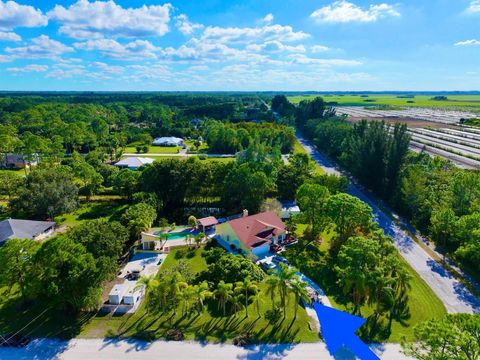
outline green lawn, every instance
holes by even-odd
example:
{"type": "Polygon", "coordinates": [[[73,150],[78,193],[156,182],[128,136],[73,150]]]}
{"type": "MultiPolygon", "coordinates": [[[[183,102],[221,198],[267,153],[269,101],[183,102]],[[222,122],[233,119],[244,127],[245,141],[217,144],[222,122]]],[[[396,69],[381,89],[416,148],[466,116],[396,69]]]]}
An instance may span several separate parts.
{"type": "MultiPolygon", "coordinates": [[[[328,233],[325,231],[322,235],[322,242],[320,246],[310,246],[304,253],[299,253],[299,247],[289,249],[285,254],[287,258],[303,272],[313,280],[318,283],[325,292],[334,307],[341,310],[350,310],[353,308],[352,304],[346,301],[343,295],[335,282],[332,265],[325,262],[327,252],[330,246],[330,241],[334,234],[333,232],[328,233]]],[[[413,326],[419,323],[430,319],[443,317],[447,312],[440,300],[431,289],[421,278],[408,264],[400,255],[401,261],[405,264],[412,278],[411,283],[412,288],[409,294],[409,299],[410,317],[401,323],[397,321],[393,321],[391,335],[377,339],[380,341],[399,342],[403,336],[408,340],[413,340],[413,326]]],[[[367,318],[374,311],[368,306],[363,306],[361,310],[363,318],[367,318]]],[[[297,232],[300,236],[306,228],[306,224],[299,224],[297,232]]]]}
{"type": "MultiPolygon", "coordinates": [[[[203,163],[203,161],[208,162],[217,162],[228,163],[233,162],[235,161],[235,157],[208,157],[204,159],[200,159],[203,163]]],[[[168,159],[172,159],[185,160],[189,157],[185,156],[160,156],[162,157],[157,157],[156,156],[155,161],[160,161],[168,159]]]]}
{"type": "MultiPolygon", "coordinates": [[[[0,173],[10,173],[17,174],[19,176],[25,176],[25,170],[23,169],[19,169],[17,170],[0,170],[0,173]]],[[[29,170],[26,171],[29,172],[29,170]]]]}
{"type": "Polygon", "coordinates": [[[192,150],[192,149],[194,146],[194,140],[189,140],[185,141],[186,145],[190,148],[189,153],[207,153],[208,151],[208,145],[206,142],[202,142],[202,143],[196,150],[192,150]]]}
{"type": "Polygon", "coordinates": [[[112,219],[110,218],[116,219],[118,216],[128,205],[117,202],[92,201],[88,203],[81,203],[79,207],[74,211],[70,213],[59,216],[54,220],[61,225],[65,225],[69,227],[73,227],[81,223],[86,220],[98,219],[99,218],[112,219]]]}
{"type": "MultiPolygon", "coordinates": [[[[240,311],[235,315],[223,316],[218,310],[215,302],[207,301],[207,310],[200,313],[194,310],[188,314],[183,314],[179,306],[175,314],[171,313],[147,313],[143,303],[135,314],[116,317],[98,315],[84,328],[80,336],[85,337],[117,336],[126,337],[130,336],[150,339],[164,337],[167,331],[172,328],[180,329],[188,340],[205,340],[213,342],[227,342],[232,340],[235,336],[249,332],[259,341],[272,343],[299,342],[314,342],[320,340],[315,331],[309,330],[313,325],[303,308],[299,308],[297,319],[293,319],[293,309],[294,299],[290,297],[286,318],[273,325],[269,324],[262,315],[271,307],[269,296],[261,296],[260,305],[261,318],[258,315],[255,303],[248,306],[249,314],[248,319],[244,310],[240,311]]],[[[187,256],[183,258],[196,273],[207,268],[199,248],[192,257],[187,256]]],[[[177,260],[175,254],[178,250],[174,248],[162,265],[162,270],[170,268],[177,260]]],[[[265,291],[264,285],[261,283],[260,290],[265,291]]]]}
{"type": "MultiPolygon", "coordinates": [[[[149,146],[149,150],[146,154],[175,154],[178,153],[181,148],[182,147],[175,147],[155,146],[149,146]]],[[[126,153],[133,153],[137,154],[136,148],[136,144],[130,144],[126,146],[123,152],[126,153]]],[[[146,155],[144,154],[146,153],[139,153],[139,155],[141,154],[146,155]]]]}
{"type": "Polygon", "coordinates": [[[289,101],[296,104],[303,100],[311,100],[318,96],[322,97],[326,102],[335,102],[340,105],[351,106],[376,105],[385,105],[393,107],[435,107],[462,108],[474,111],[480,112],[480,95],[447,95],[448,100],[432,100],[432,95],[417,95],[412,98],[402,98],[396,97],[402,95],[382,94],[367,94],[365,98],[360,95],[335,95],[314,94],[310,95],[306,95],[292,96],[288,97],[289,101]]]}

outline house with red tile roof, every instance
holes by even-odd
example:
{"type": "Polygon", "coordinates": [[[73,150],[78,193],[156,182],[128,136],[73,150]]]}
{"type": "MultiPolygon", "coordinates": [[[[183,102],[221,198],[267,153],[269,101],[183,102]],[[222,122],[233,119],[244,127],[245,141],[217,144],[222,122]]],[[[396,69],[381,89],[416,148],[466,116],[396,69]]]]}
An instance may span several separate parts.
{"type": "Polygon", "coordinates": [[[245,255],[250,253],[256,256],[266,255],[270,251],[270,246],[284,240],[286,235],[286,226],[274,211],[269,211],[250,216],[246,214],[242,217],[217,225],[216,230],[216,234],[220,244],[230,250],[241,250],[245,255]]]}

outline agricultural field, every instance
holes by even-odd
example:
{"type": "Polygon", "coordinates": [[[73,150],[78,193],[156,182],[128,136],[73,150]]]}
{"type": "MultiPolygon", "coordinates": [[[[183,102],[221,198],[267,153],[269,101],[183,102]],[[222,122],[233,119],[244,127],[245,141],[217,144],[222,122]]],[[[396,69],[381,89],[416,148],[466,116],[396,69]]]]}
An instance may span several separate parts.
{"type": "Polygon", "coordinates": [[[309,95],[291,96],[287,98],[293,103],[296,104],[303,100],[307,100],[312,99],[318,96],[322,97],[326,102],[335,103],[341,106],[377,106],[381,105],[395,108],[412,107],[444,108],[469,110],[471,111],[480,112],[480,95],[447,95],[447,99],[443,100],[433,100],[433,95],[413,95],[409,96],[397,94],[356,94],[346,95],[313,94],[309,95]]]}
{"type": "Polygon", "coordinates": [[[439,156],[449,160],[457,166],[466,169],[480,169],[480,134],[479,130],[471,127],[461,126],[446,128],[409,128],[411,139],[410,148],[415,151],[424,151],[430,154],[439,156]]]}

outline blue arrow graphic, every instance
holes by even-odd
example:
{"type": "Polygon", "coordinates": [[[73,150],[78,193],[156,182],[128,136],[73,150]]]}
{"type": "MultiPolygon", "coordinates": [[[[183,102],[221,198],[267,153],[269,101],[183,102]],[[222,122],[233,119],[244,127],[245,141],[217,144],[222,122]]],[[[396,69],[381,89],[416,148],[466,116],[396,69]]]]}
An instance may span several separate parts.
{"type": "Polygon", "coordinates": [[[357,316],[352,315],[315,302],[313,304],[322,329],[322,334],[328,350],[332,356],[344,345],[350,349],[354,354],[362,360],[380,360],[378,356],[364,343],[355,335],[355,331],[363,325],[366,320],[357,316]]]}

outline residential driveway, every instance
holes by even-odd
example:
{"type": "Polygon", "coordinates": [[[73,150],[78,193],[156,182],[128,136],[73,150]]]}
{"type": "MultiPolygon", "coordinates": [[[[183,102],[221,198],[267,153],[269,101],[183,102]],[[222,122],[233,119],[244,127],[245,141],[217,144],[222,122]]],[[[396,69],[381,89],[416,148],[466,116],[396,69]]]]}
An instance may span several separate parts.
{"type": "MultiPolygon", "coordinates": [[[[332,359],[323,343],[266,345],[257,346],[246,349],[231,345],[215,344],[207,344],[192,342],[170,342],[158,341],[150,343],[134,340],[82,339],[76,339],[69,342],[63,342],[52,340],[36,340],[25,348],[0,348],[0,358],[4,360],[37,359],[37,360],[50,359],[83,360],[89,359],[116,360],[128,359],[149,360],[167,359],[184,360],[198,359],[219,360],[235,359],[240,360],[263,360],[272,359],[313,360],[332,359]]],[[[374,349],[381,359],[392,360],[399,360],[412,359],[402,354],[398,344],[381,344],[374,349]]],[[[353,360],[354,358],[350,352],[340,350],[334,358],[338,360],[353,360]]]]}
{"type": "MultiPolygon", "coordinates": [[[[410,265],[430,287],[443,303],[446,309],[450,313],[461,313],[480,314],[480,300],[474,296],[465,286],[453,277],[451,273],[438,263],[385,213],[376,204],[373,200],[362,191],[359,187],[354,184],[350,184],[348,193],[359,198],[371,206],[376,220],[386,234],[393,237],[395,246],[410,265]]],[[[307,140],[297,134],[298,141],[312,157],[327,173],[334,174],[341,174],[340,170],[337,168],[327,159],[310,145],[307,140]]]]}

